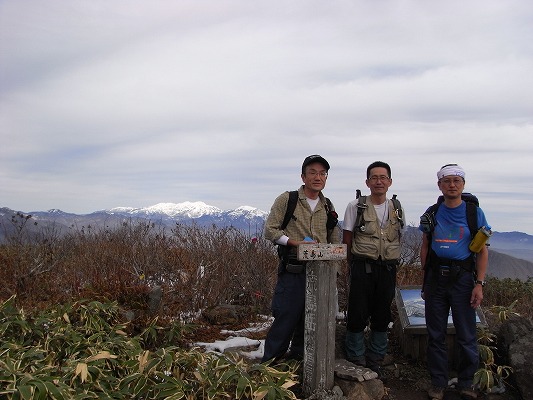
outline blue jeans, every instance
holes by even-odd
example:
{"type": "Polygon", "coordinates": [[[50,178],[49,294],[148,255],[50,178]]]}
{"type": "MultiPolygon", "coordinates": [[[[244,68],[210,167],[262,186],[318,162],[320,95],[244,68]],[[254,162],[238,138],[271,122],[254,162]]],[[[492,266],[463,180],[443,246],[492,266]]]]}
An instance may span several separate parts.
{"type": "Polygon", "coordinates": [[[275,319],[266,337],[264,354],[262,360],[262,362],[283,357],[290,345],[292,353],[303,357],[304,347],[305,291],[306,285],[306,275],[305,271],[301,273],[293,273],[287,272],[281,263],[278,270],[278,278],[272,301],[272,312],[275,319]]]}
{"type": "Polygon", "coordinates": [[[461,269],[457,276],[442,274],[440,267],[428,270],[428,283],[425,289],[425,316],[428,333],[427,363],[433,385],[440,387],[448,387],[448,353],[446,341],[446,335],[449,312],[451,308],[456,335],[456,340],[459,352],[459,358],[457,368],[459,388],[471,387],[474,375],[479,365],[479,358],[476,331],[476,312],[470,305],[470,300],[474,284],[472,273],[461,269]]]}

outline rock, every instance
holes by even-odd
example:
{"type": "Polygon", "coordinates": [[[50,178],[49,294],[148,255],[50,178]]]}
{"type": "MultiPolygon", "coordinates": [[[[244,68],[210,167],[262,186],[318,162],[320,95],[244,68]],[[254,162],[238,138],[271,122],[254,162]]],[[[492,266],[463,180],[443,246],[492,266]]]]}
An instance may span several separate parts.
{"type": "Polygon", "coordinates": [[[385,390],[383,382],[377,379],[373,379],[362,382],[357,382],[336,378],[334,383],[342,390],[344,397],[348,400],[381,400],[385,394],[385,390]]]}
{"type": "Polygon", "coordinates": [[[309,397],[305,399],[307,400],[348,400],[343,394],[341,389],[337,386],[334,386],[331,391],[322,390],[314,393],[309,397]]]}
{"type": "Polygon", "coordinates": [[[228,325],[235,324],[242,320],[250,312],[250,308],[243,306],[226,304],[222,304],[216,306],[205,309],[202,313],[203,317],[211,324],[216,325],[228,325]]]}
{"type": "Polygon", "coordinates": [[[160,307],[162,301],[163,291],[162,293],[162,288],[159,286],[154,286],[150,291],[148,295],[148,309],[151,314],[156,314],[158,311],[160,307]]]}
{"type": "Polygon", "coordinates": [[[524,399],[533,399],[533,381],[531,378],[531,373],[533,366],[533,322],[527,318],[521,317],[512,317],[502,323],[498,335],[501,339],[504,350],[507,354],[508,365],[513,368],[516,385],[519,389],[524,399]]]}
{"type": "Polygon", "coordinates": [[[146,298],[146,306],[135,309],[128,309],[122,310],[125,319],[130,322],[144,315],[148,314],[149,316],[153,316],[159,312],[162,302],[163,292],[161,286],[156,285],[150,288],[146,298]]]}
{"type": "Polygon", "coordinates": [[[336,326],[335,367],[335,383],[342,391],[346,399],[351,400],[381,400],[385,395],[385,388],[383,382],[377,378],[377,373],[369,369],[354,364],[345,360],[345,350],[344,346],[346,333],[346,326],[338,324],[336,326]]]}
{"type": "Polygon", "coordinates": [[[366,380],[376,379],[378,377],[377,373],[369,369],[352,363],[344,359],[335,359],[335,376],[340,377],[338,378],[354,381],[362,382],[366,380]]]}

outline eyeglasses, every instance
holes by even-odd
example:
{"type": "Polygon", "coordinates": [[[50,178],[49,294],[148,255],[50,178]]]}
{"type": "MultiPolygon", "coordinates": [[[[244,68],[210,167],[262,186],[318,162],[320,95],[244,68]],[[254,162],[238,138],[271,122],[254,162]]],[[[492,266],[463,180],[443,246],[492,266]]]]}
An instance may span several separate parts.
{"type": "Polygon", "coordinates": [[[383,181],[388,181],[390,178],[388,176],[384,175],[376,176],[378,175],[374,175],[367,179],[372,182],[383,181]]]}
{"type": "Polygon", "coordinates": [[[318,176],[322,178],[324,178],[328,176],[328,172],[324,171],[320,171],[310,170],[312,171],[307,171],[306,174],[312,177],[316,177],[318,176]]]}
{"type": "Polygon", "coordinates": [[[460,178],[455,178],[451,179],[447,178],[446,179],[442,179],[441,178],[440,183],[445,185],[448,186],[452,184],[452,183],[456,186],[458,186],[465,182],[460,178]]]}

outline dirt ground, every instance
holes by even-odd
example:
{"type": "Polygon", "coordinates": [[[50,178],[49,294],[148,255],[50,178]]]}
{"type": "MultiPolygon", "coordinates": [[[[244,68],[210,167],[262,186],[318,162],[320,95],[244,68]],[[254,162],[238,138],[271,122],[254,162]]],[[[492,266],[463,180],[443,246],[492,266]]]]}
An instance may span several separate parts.
{"type": "MultiPolygon", "coordinates": [[[[407,358],[403,355],[397,339],[392,332],[389,336],[389,355],[386,360],[387,362],[384,368],[384,385],[386,389],[386,396],[383,400],[428,400],[427,391],[431,383],[428,372],[424,364],[407,358]]],[[[479,399],[486,400],[521,400],[520,396],[513,388],[509,388],[504,394],[485,394],[480,396],[479,399]]],[[[450,389],[445,392],[444,400],[460,400],[461,398],[458,392],[454,389],[450,389]]],[[[452,371],[449,377],[453,377],[454,372],[452,371]]]]}
{"type": "MultiPolygon", "coordinates": [[[[384,383],[386,395],[383,400],[428,400],[427,392],[430,382],[428,371],[423,363],[417,362],[404,356],[399,345],[398,340],[392,332],[389,336],[389,353],[385,361],[385,365],[383,369],[384,375],[384,383]]],[[[242,329],[245,325],[239,326],[217,326],[201,324],[190,339],[191,341],[212,342],[216,340],[225,340],[227,337],[221,333],[221,329],[234,330],[242,329]]],[[[522,400],[515,390],[509,388],[504,394],[486,394],[479,397],[479,399],[486,400],[522,400]]],[[[444,400],[460,400],[461,398],[456,390],[450,389],[445,392],[444,400]]],[[[254,334],[254,339],[263,339],[267,332],[254,334]]],[[[297,387],[295,393],[299,393],[297,387]]]]}

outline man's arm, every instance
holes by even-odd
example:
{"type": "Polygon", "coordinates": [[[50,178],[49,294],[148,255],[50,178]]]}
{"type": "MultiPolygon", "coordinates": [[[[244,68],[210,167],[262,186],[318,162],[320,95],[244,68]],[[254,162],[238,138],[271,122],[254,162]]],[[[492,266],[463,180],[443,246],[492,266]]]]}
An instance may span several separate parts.
{"type": "MultiPolygon", "coordinates": [[[[476,258],[476,262],[477,280],[483,281],[485,280],[488,263],[488,250],[487,246],[483,246],[482,250],[477,254],[476,258]]],[[[471,307],[476,308],[480,305],[483,299],[483,288],[481,284],[475,284],[472,291],[471,300],[471,307]]]]}
{"type": "Polygon", "coordinates": [[[353,232],[348,230],[343,230],[343,234],[342,241],[343,244],[346,244],[347,248],[347,259],[348,265],[350,265],[352,256],[351,249],[351,245],[353,237],[353,232]]]}
{"type": "Polygon", "coordinates": [[[264,235],[265,239],[275,242],[285,234],[280,228],[284,218],[289,196],[288,192],[282,194],[276,198],[265,223],[264,228],[264,235]]]}
{"type": "Polygon", "coordinates": [[[429,246],[428,242],[428,238],[427,234],[424,233],[422,239],[422,244],[420,250],[420,260],[422,268],[425,269],[426,260],[427,260],[429,246]]]}
{"type": "Polygon", "coordinates": [[[421,296],[425,301],[424,289],[425,291],[426,273],[427,273],[426,268],[426,263],[429,251],[429,242],[428,235],[424,233],[422,239],[422,244],[420,250],[420,256],[421,266],[423,270],[423,280],[421,292],[421,296]]]}

